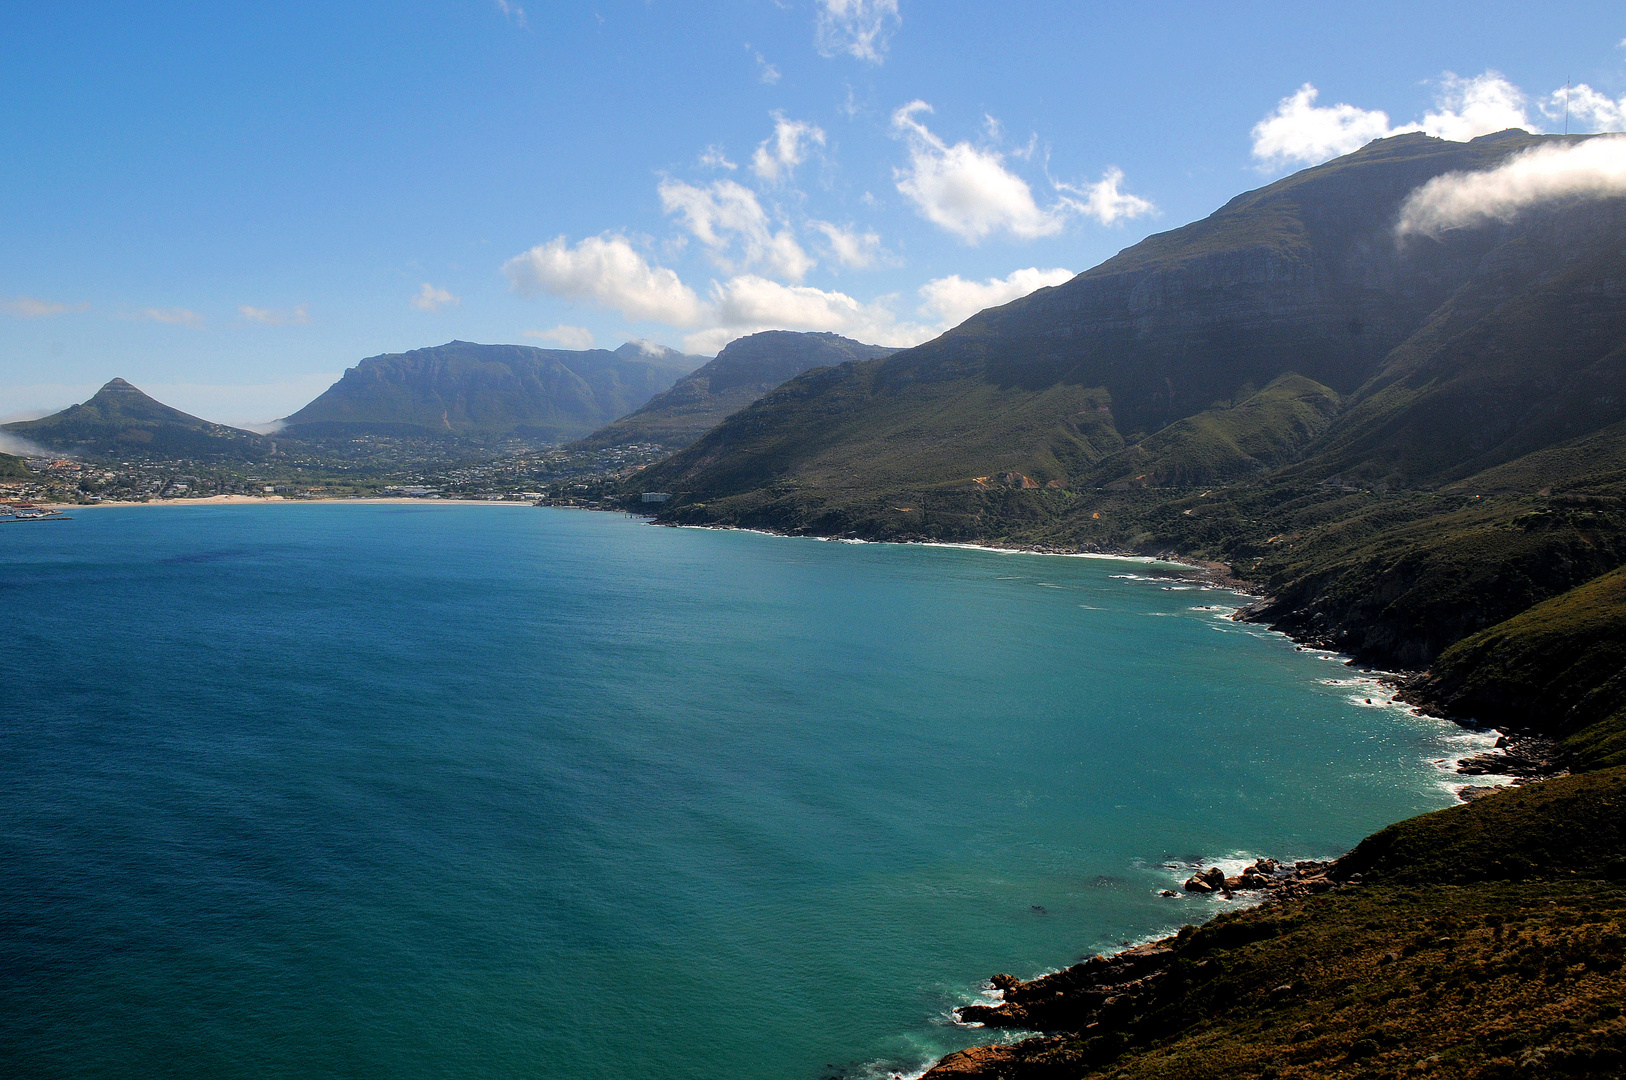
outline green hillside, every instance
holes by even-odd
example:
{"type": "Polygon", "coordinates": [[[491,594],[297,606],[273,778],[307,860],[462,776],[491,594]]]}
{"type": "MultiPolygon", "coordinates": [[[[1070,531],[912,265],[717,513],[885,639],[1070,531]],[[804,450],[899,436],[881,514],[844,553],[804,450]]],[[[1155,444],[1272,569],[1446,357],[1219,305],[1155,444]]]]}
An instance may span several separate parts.
{"type": "Polygon", "coordinates": [[[637,344],[617,350],[566,351],[454,341],[441,346],[366,358],[315,400],[284,420],[283,434],[290,438],[332,437],[367,433],[393,435],[516,435],[550,441],[564,441],[586,433],[645,404],[693,368],[695,360],[669,351],[654,354],[637,344]]]}
{"type": "Polygon", "coordinates": [[[1474,718],[1489,724],[1531,728],[1538,720],[1547,734],[1568,737],[1562,748],[1567,761],[1577,766],[1626,765],[1626,570],[1625,566],[1535,606],[1506,621],[1456,643],[1439,656],[1426,679],[1410,690],[1410,697],[1448,714],[1474,718]]]}
{"type": "Polygon", "coordinates": [[[28,469],[24,459],[8,454],[0,453],[0,479],[30,479],[34,474],[28,469]]]}
{"type": "Polygon", "coordinates": [[[719,499],[761,504],[763,490],[789,481],[815,491],[823,507],[891,486],[900,491],[1010,471],[1078,491],[1116,482],[1174,485],[1218,482],[1303,460],[1316,479],[1354,468],[1357,479],[1396,485],[1460,477],[1626,418],[1626,394],[1614,393],[1626,299],[1619,286],[1626,217],[1620,200],[1561,207],[1501,227],[1457,230],[1438,240],[1396,241],[1392,231],[1400,203],[1418,184],[1444,171],[1483,168],[1544,139],[1514,131],[1460,145],[1413,134],[1393,138],[1233,200],[1207,219],[1149,239],[1067,283],[980,314],[936,340],[883,359],[806,377],[757,403],[649,476],[656,487],[701,493],[716,514],[732,513],[719,499]],[[1295,412],[1291,431],[1272,430],[1287,419],[1252,394],[1289,374],[1325,389],[1295,412]],[[1571,320],[1566,304],[1585,295],[1585,317],[1571,320]],[[1242,444],[1257,438],[1262,457],[1242,444]],[[1104,474],[1100,461],[1122,454],[1104,474]]]}
{"type": "Polygon", "coordinates": [[[653,443],[676,450],[685,447],[723,420],[789,379],[811,369],[886,356],[896,350],[868,345],[831,333],[799,333],[787,331],[766,331],[732,341],[713,359],[640,408],[574,443],[576,448],[591,449],[635,443],[653,443]]]}
{"type": "Polygon", "coordinates": [[[44,418],[5,425],[5,430],[52,451],[113,458],[233,460],[259,460],[275,453],[274,441],[264,436],[204,420],[155,401],[122,378],[109,381],[90,400],[44,418]]]}
{"type": "Polygon", "coordinates": [[[1150,238],[1069,282],[978,315],[937,340],[887,358],[808,373],[775,390],[627,486],[675,492],[663,519],[888,539],[934,539],[1173,553],[1225,562],[1269,594],[1257,617],[1385,666],[1425,667],[1444,648],[1626,562],[1626,520],[1612,501],[1583,512],[1565,499],[1620,497],[1626,474],[1626,198],[1559,202],[1502,223],[1398,242],[1393,229],[1401,201],[1420,183],[1445,171],[1479,169],[1551,138],[1508,132],[1464,144],[1400,135],[1237,198],[1205,220],[1150,238]]]}

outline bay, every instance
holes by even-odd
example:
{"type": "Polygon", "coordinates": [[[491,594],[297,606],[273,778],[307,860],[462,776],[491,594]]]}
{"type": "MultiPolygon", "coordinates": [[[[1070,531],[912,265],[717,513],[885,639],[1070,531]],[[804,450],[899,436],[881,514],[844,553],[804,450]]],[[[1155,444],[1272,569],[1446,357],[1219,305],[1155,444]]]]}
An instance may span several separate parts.
{"type": "Polygon", "coordinates": [[[948,1022],[995,970],[1029,976],[1214,914],[1220,900],[1160,896],[1200,863],[1250,856],[1331,857],[1386,823],[1454,801],[1438,759],[1470,750],[1477,738],[1407,713],[1333,659],[1223,617],[1241,598],[1169,577],[1156,564],[658,528],[614,515],[508,506],[294,505],[101,509],[0,535],[0,602],[10,634],[1,656],[0,1053],[15,1076],[812,1078],[902,1073],[993,1034],[948,1022]]]}

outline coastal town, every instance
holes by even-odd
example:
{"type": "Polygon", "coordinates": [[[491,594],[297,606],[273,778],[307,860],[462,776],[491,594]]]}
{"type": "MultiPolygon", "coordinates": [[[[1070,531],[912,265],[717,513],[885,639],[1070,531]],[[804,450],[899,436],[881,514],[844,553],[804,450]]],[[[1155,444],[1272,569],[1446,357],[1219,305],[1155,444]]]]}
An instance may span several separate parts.
{"type": "Polygon", "coordinates": [[[272,465],[182,459],[118,461],[62,455],[25,457],[27,475],[0,478],[0,502],[81,505],[205,499],[227,496],[284,500],[323,500],[357,498],[406,498],[536,502],[542,505],[597,507],[606,488],[662,456],[661,448],[650,443],[596,450],[520,447],[494,457],[458,460],[352,461],[334,455],[309,452],[272,465]]]}

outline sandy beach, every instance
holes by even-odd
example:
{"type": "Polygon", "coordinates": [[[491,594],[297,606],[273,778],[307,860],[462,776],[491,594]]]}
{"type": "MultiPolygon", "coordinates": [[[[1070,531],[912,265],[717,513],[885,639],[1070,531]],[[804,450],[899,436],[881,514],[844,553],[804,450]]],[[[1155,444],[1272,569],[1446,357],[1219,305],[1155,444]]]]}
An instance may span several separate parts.
{"type": "Polygon", "coordinates": [[[444,499],[429,499],[402,497],[341,497],[291,499],[281,496],[219,495],[209,497],[156,499],[141,501],[110,501],[80,504],[48,504],[76,511],[108,507],[201,506],[336,503],[379,505],[459,505],[533,507],[533,503],[527,500],[444,499]]]}

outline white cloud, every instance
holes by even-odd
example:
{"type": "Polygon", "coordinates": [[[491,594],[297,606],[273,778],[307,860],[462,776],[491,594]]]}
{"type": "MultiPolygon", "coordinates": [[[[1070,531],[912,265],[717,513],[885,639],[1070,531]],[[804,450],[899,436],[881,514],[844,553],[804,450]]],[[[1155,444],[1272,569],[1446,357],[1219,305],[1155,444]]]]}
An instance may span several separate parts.
{"type": "Polygon", "coordinates": [[[593,348],[595,343],[594,335],[588,328],[565,324],[561,324],[547,330],[528,330],[523,332],[523,336],[527,338],[550,341],[565,349],[578,350],[588,350],[593,348]]]}
{"type": "Polygon", "coordinates": [[[528,23],[524,8],[510,0],[494,0],[496,8],[507,18],[520,28],[528,28],[528,23]]]}
{"type": "Polygon", "coordinates": [[[825,145],[826,136],[823,130],[810,122],[788,120],[782,112],[776,111],[770,114],[775,122],[774,134],[761,143],[753,155],[752,170],[759,178],[769,183],[777,183],[790,177],[796,166],[805,161],[807,144],[825,145]]]}
{"type": "Polygon", "coordinates": [[[19,296],[14,299],[0,303],[0,308],[17,318],[40,318],[88,310],[90,306],[88,302],[76,304],[68,304],[26,296],[19,296]]]}
{"type": "Polygon", "coordinates": [[[528,296],[544,293],[592,303],[618,311],[630,320],[651,320],[685,328],[699,323],[702,307],[695,293],[670,269],[650,264],[623,235],[609,233],[586,238],[571,248],[562,235],[509,260],[503,269],[516,292],[528,296]]]}
{"type": "Polygon", "coordinates": [[[1420,124],[1413,126],[1431,135],[1452,141],[1467,141],[1479,136],[1513,128],[1540,131],[1528,118],[1525,106],[1526,98],[1521,90],[1495,71],[1487,71],[1481,75],[1463,79],[1449,72],[1442,77],[1436,111],[1427,113],[1420,124]]]}
{"type": "Polygon", "coordinates": [[[172,325],[182,325],[194,328],[201,328],[205,320],[199,313],[184,308],[176,307],[174,308],[146,308],[139,311],[135,317],[142,319],[172,325]]]}
{"type": "Polygon", "coordinates": [[[239,305],[238,310],[239,316],[246,321],[255,322],[267,325],[303,325],[309,322],[307,307],[302,304],[290,310],[280,310],[254,307],[247,305],[239,305]]]}
{"type": "Polygon", "coordinates": [[[921,314],[935,319],[946,328],[957,325],[981,310],[1007,303],[1043,287],[1062,284],[1074,276],[1073,272],[1064,268],[1042,269],[1031,267],[1014,271],[1004,279],[992,278],[982,282],[966,280],[957,275],[931,280],[921,287],[919,292],[923,300],[920,310],[921,314]]]}
{"type": "Polygon", "coordinates": [[[867,269],[874,266],[886,256],[881,247],[881,237],[874,231],[859,232],[852,226],[843,227],[827,221],[809,220],[807,226],[823,234],[827,241],[830,255],[839,265],[851,269],[867,269]]]}
{"type": "Polygon", "coordinates": [[[901,23],[897,0],[816,0],[817,12],[815,43],[821,54],[828,57],[844,54],[876,64],[881,64],[892,31],[901,23]]]}
{"type": "Polygon", "coordinates": [[[1577,144],[1540,146],[1517,155],[1493,169],[1469,173],[1451,173],[1435,177],[1414,191],[1403,204],[1397,230],[1400,235],[1414,233],[1435,236],[1446,230],[1474,225],[1489,220],[1509,221],[1527,207],[1562,198],[1596,198],[1626,196],[1626,136],[1599,136],[1577,144]]]}
{"type": "Polygon", "coordinates": [[[1626,127],[1626,95],[1617,101],[1583,83],[1564,90],[1557,90],[1541,103],[1542,112],[1551,119],[1557,120],[1567,114],[1571,130],[1618,131],[1626,127]]]}
{"type": "Polygon", "coordinates": [[[1269,167],[1280,167],[1289,163],[1317,163],[1352,152],[1374,139],[1385,137],[1391,133],[1387,112],[1365,110],[1343,103],[1332,106],[1315,106],[1319,91],[1308,82],[1297,91],[1279,102],[1276,110],[1252,128],[1253,155],[1269,167]]]}
{"type": "Polygon", "coordinates": [[[792,281],[800,281],[814,264],[787,227],[774,231],[754,192],[731,180],[723,179],[704,187],[664,178],[658,188],[664,211],[681,215],[688,230],[707,248],[715,262],[726,271],[753,267],[792,281]],[[733,254],[736,241],[741,249],[737,259],[733,254]]]}
{"type": "Polygon", "coordinates": [[[759,81],[767,85],[775,85],[780,80],[781,75],[776,66],[766,60],[762,53],[754,49],[747,43],[745,48],[752,53],[758,68],[759,81]]]}
{"type": "Polygon", "coordinates": [[[949,146],[918,121],[915,114],[932,111],[928,104],[917,100],[897,110],[893,116],[893,130],[906,141],[909,153],[909,167],[893,171],[897,189],[910,200],[927,220],[973,244],[996,232],[1006,232],[1019,239],[1032,239],[1059,233],[1073,204],[1063,202],[1050,209],[1039,208],[1028,184],[1006,168],[998,151],[973,147],[968,141],[949,146]]]}
{"type": "Polygon", "coordinates": [[[412,307],[425,312],[435,312],[446,306],[460,306],[462,300],[443,288],[438,288],[426,282],[421,284],[420,291],[409,300],[412,307]]]}
{"type": "Polygon", "coordinates": [[[1069,201],[1079,212],[1105,225],[1154,213],[1156,208],[1151,201],[1119,190],[1125,175],[1120,168],[1109,167],[1101,180],[1081,188],[1059,183],[1055,185],[1058,189],[1084,196],[1084,202],[1069,201]]]}
{"type": "Polygon", "coordinates": [[[1391,127],[1388,114],[1380,110],[1367,110],[1345,103],[1328,106],[1315,106],[1319,91],[1309,83],[1278,103],[1277,109],[1253,127],[1253,155],[1267,172],[1293,164],[1313,165],[1354,151],[1372,140],[1418,130],[1450,141],[1464,141],[1513,127],[1539,131],[1526,114],[1524,93],[1498,73],[1490,71],[1467,79],[1448,72],[1440,79],[1435,110],[1425,114],[1420,122],[1391,127]]]}
{"type": "Polygon", "coordinates": [[[732,171],[737,169],[738,165],[727,158],[721,146],[713,144],[708,146],[699,158],[699,163],[702,167],[726,169],[732,171]]]}
{"type": "Polygon", "coordinates": [[[637,347],[643,355],[651,357],[663,357],[667,351],[667,347],[647,339],[634,339],[626,343],[637,347]]]}
{"type": "Polygon", "coordinates": [[[709,326],[684,338],[686,352],[713,352],[737,337],[767,329],[835,332],[874,344],[903,346],[915,344],[935,333],[932,328],[898,323],[884,297],[866,304],[846,294],[804,286],[787,285],[755,275],[743,275],[712,284],[708,309],[709,326]]]}

